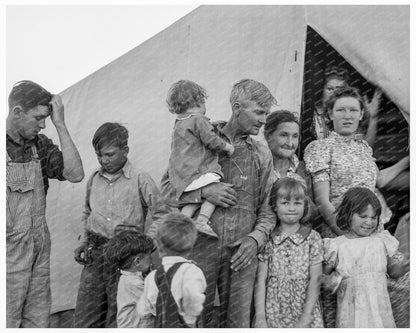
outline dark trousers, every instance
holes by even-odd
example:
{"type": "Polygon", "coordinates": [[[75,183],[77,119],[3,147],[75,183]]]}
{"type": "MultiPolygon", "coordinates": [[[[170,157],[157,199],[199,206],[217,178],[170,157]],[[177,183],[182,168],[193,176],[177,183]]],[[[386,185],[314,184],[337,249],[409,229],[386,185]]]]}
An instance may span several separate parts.
{"type": "Polygon", "coordinates": [[[232,271],[230,267],[230,260],[232,255],[237,251],[238,247],[230,249],[226,246],[221,246],[219,241],[208,238],[203,235],[199,234],[190,258],[196,262],[203,271],[207,282],[206,299],[202,316],[202,327],[218,327],[214,320],[215,314],[215,309],[214,305],[216,288],[218,288],[220,302],[219,327],[224,328],[250,328],[250,316],[254,285],[258,262],[255,258],[249,266],[239,271],[232,271]]]}
{"type": "Polygon", "coordinates": [[[79,328],[113,328],[117,327],[117,291],[119,276],[116,267],[105,262],[103,254],[103,250],[106,239],[101,239],[97,237],[92,237],[91,245],[93,246],[92,255],[91,253],[92,261],[89,265],[84,266],[81,276],[74,317],[74,327],[79,328]]]}

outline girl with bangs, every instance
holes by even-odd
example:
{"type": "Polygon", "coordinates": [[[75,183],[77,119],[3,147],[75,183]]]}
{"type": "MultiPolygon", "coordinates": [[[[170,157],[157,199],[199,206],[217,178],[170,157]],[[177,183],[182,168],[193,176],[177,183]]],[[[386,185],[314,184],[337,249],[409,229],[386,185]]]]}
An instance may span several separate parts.
{"type": "Polygon", "coordinates": [[[376,195],[369,189],[362,187],[355,187],[348,190],[336,212],[337,216],[337,223],[343,230],[346,226],[348,230],[344,235],[334,238],[324,238],[324,265],[323,270],[324,274],[323,283],[324,287],[337,294],[336,328],[396,328],[388,291],[387,274],[391,278],[398,278],[409,271],[409,260],[398,251],[399,241],[386,230],[378,232],[377,228],[380,222],[381,205],[376,195]]]}
{"type": "Polygon", "coordinates": [[[259,263],[255,291],[255,311],[254,328],[323,327],[322,313],[319,299],[320,281],[322,273],[323,245],[320,235],[312,229],[308,222],[310,205],[309,200],[305,193],[305,188],[301,182],[292,178],[284,177],[274,183],[271,192],[270,203],[277,216],[277,225],[265,247],[263,252],[258,255],[259,263]]]}

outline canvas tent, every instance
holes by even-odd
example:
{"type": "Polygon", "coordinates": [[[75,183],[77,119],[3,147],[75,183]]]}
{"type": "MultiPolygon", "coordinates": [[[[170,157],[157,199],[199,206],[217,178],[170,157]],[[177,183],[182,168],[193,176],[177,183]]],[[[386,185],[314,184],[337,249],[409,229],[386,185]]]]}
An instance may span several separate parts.
{"type": "MultiPolygon", "coordinates": [[[[134,164],[149,172],[158,183],[166,167],[170,151],[170,136],[175,116],[168,113],[165,103],[166,94],[171,84],[182,78],[193,80],[205,87],[209,95],[207,102],[208,115],[213,120],[230,118],[229,94],[234,83],[243,78],[252,78],[266,84],[278,100],[280,107],[301,113],[306,30],[308,25],[319,33],[353,66],[369,81],[381,87],[387,96],[399,107],[405,118],[409,120],[409,61],[409,6],[201,6],[163,31],[94,73],[65,90],[62,94],[65,103],[67,124],[81,155],[86,175],[90,174],[98,165],[91,143],[93,132],[105,121],[116,121],[125,125],[130,133],[130,158],[134,164]]],[[[81,268],[73,259],[73,253],[81,227],[80,221],[85,193],[86,179],[80,184],[52,181],[47,200],[47,217],[52,237],[51,270],[53,312],[74,309],[81,268]]],[[[45,133],[59,142],[50,123],[45,133]]]]}

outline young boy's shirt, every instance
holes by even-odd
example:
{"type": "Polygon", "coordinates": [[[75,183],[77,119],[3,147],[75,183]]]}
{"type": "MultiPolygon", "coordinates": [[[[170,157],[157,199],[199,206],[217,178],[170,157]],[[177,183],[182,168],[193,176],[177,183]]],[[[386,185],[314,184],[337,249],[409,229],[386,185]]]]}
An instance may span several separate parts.
{"type": "Polygon", "coordinates": [[[139,316],[137,310],[138,303],[143,293],[144,287],[144,280],[142,272],[132,272],[120,270],[120,276],[117,293],[117,328],[134,328],[138,327],[139,321],[139,316]]]}
{"type": "MultiPolygon", "coordinates": [[[[173,276],[171,286],[171,293],[178,306],[178,311],[187,325],[193,327],[202,311],[205,300],[206,281],[202,270],[191,261],[179,256],[168,256],[162,258],[162,262],[165,272],[174,264],[178,262],[184,262],[173,276]]],[[[155,277],[156,269],[146,277],[143,295],[139,302],[138,309],[140,320],[139,327],[153,327],[153,320],[156,315],[156,304],[159,291],[155,281],[155,277]]]]}
{"type": "Polygon", "coordinates": [[[114,231],[117,225],[121,224],[138,226],[140,230],[145,231],[145,222],[149,211],[153,222],[148,231],[149,236],[154,236],[156,228],[156,224],[164,214],[169,213],[169,209],[166,205],[162,203],[159,190],[154,181],[147,172],[137,169],[127,160],[121,171],[115,175],[108,175],[103,172],[102,168],[97,169],[91,176],[87,184],[87,192],[84,211],[82,217],[83,231],[80,242],[88,242],[88,233],[90,232],[111,239],[114,235],[114,231]]]}

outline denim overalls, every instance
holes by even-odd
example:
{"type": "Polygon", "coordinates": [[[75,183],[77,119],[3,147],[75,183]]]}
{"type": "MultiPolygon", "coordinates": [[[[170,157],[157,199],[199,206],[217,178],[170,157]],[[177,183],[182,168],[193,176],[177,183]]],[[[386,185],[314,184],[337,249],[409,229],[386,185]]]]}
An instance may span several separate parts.
{"type": "Polygon", "coordinates": [[[7,283],[6,287],[7,309],[7,328],[30,327],[48,327],[51,304],[50,277],[50,251],[51,247],[50,236],[45,217],[46,200],[40,160],[38,158],[36,147],[32,145],[32,160],[24,163],[13,163],[7,153],[6,176],[6,212],[7,230],[6,234],[7,262],[7,283]]]}

